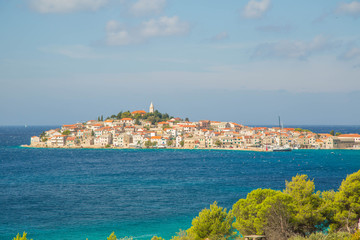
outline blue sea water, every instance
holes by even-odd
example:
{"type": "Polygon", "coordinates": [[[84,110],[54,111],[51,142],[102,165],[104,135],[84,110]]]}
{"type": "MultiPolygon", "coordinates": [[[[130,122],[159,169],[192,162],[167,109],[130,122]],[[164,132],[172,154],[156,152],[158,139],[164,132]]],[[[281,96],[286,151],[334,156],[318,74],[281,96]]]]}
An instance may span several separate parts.
{"type": "MultiPolygon", "coordinates": [[[[53,239],[53,240],[104,239],[114,230],[118,237],[131,236],[137,239],[150,239],[154,234],[168,239],[181,229],[188,229],[191,225],[191,221],[201,210],[216,201],[222,206],[230,209],[239,198],[244,198],[252,189],[261,188],[284,189],[285,180],[289,180],[298,173],[307,175],[315,181],[316,190],[337,189],[346,176],[360,169],[360,151],[342,150],[300,150],[286,153],[198,150],[107,150],[79,149],[43,149],[21,148],[20,144],[28,144],[31,137],[56,126],[21,127],[0,127],[0,239],[11,239],[19,232],[28,231],[28,237],[38,240],[53,239]]],[[[328,132],[333,129],[345,133],[360,132],[360,126],[306,126],[310,130],[319,129],[328,132]]]]}

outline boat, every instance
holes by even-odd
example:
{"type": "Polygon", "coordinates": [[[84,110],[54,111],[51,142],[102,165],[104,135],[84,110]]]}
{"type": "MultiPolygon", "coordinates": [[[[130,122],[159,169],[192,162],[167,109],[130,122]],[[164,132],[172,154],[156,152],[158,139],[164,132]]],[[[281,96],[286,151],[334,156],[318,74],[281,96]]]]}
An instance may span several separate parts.
{"type": "Polygon", "coordinates": [[[282,145],[281,138],[281,134],[282,128],[280,119],[280,115],[279,117],[279,121],[280,135],[280,139],[279,144],[281,145],[276,146],[271,150],[274,152],[288,152],[292,151],[292,148],[291,147],[286,145],[284,146],[282,145]]]}
{"type": "Polygon", "coordinates": [[[278,146],[272,149],[274,150],[271,151],[276,152],[288,152],[292,151],[292,148],[290,147],[282,146],[278,146]]]}

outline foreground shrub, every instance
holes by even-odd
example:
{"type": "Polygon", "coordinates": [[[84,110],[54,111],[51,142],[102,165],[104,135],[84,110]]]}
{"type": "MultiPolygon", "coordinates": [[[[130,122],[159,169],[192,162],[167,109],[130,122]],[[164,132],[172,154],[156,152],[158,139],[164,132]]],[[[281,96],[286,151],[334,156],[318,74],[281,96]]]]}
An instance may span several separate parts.
{"type": "Polygon", "coordinates": [[[171,240],[192,240],[192,239],[187,233],[185,230],[180,230],[177,234],[177,235],[172,237],[171,240]]]}
{"type": "Polygon", "coordinates": [[[164,240],[162,237],[154,236],[153,236],[151,240],[164,240]]]}
{"type": "Polygon", "coordinates": [[[307,237],[299,236],[295,236],[290,238],[289,240],[351,240],[351,236],[349,233],[345,232],[340,232],[325,234],[321,232],[316,232],[318,233],[314,233],[307,237]]]}
{"type": "Polygon", "coordinates": [[[360,230],[357,231],[351,236],[351,240],[360,240],[360,230]]]}
{"type": "Polygon", "coordinates": [[[203,209],[199,214],[192,222],[192,227],[187,231],[189,236],[195,240],[202,240],[207,238],[211,240],[223,239],[227,239],[231,237],[235,234],[232,224],[234,219],[230,211],[228,214],[227,210],[217,206],[217,202],[214,202],[214,204],[210,205],[210,209],[203,209]]]}
{"type": "Polygon", "coordinates": [[[355,233],[360,214],[360,171],[347,176],[347,179],[343,180],[338,192],[336,194],[334,204],[336,209],[336,213],[334,217],[335,223],[331,225],[331,229],[335,231],[340,230],[347,231],[350,233],[355,233]]]}
{"type": "Polygon", "coordinates": [[[27,236],[27,233],[25,232],[24,231],[22,236],[20,236],[19,232],[16,237],[13,238],[13,240],[28,240],[26,236],[27,236]]]}

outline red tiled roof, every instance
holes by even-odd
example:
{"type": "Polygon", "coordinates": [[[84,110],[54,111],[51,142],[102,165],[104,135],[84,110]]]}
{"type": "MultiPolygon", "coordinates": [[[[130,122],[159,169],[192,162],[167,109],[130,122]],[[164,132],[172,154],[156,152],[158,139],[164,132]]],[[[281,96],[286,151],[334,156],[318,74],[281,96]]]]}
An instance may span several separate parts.
{"type": "Polygon", "coordinates": [[[159,136],[152,136],[151,139],[161,139],[163,137],[159,136]]]}
{"type": "Polygon", "coordinates": [[[358,134],[342,134],[337,137],[351,137],[356,138],[360,137],[360,135],[358,134]]]}
{"type": "Polygon", "coordinates": [[[142,110],[136,110],[138,111],[134,111],[130,114],[136,115],[134,114],[146,114],[146,111],[142,110]]]}

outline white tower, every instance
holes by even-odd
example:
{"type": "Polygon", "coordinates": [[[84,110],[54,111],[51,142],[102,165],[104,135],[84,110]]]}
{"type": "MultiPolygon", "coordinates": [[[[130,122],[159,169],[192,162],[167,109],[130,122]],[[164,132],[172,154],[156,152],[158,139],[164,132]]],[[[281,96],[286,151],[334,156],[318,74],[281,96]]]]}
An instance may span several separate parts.
{"type": "Polygon", "coordinates": [[[152,102],[151,102],[149,110],[149,113],[154,113],[154,107],[152,102]]]}

